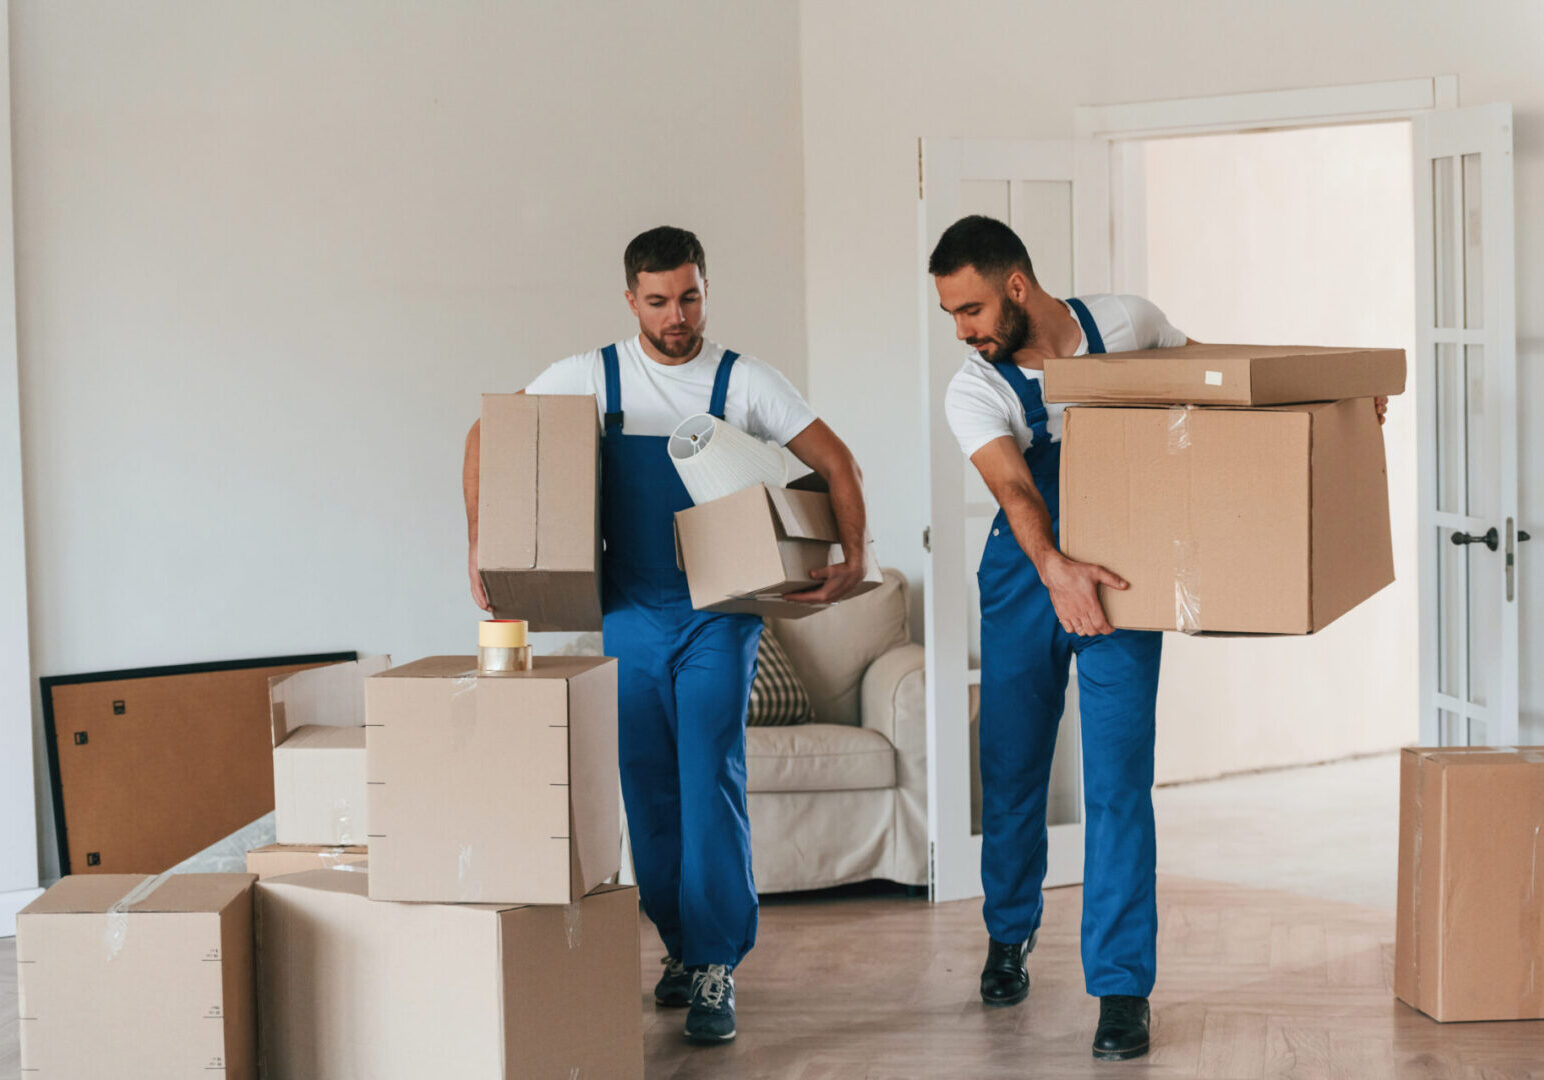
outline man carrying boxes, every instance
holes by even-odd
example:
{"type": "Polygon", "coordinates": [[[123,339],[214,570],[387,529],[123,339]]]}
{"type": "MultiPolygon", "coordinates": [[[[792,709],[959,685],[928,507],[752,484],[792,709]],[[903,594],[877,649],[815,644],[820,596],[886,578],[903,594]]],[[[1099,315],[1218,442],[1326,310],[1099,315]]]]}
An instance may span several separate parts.
{"type": "MultiPolygon", "coordinates": [[[[677,557],[673,515],[693,504],[667,452],[668,435],[686,418],[705,410],[758,438],[785,446],[827,481],[846,560],[811,572],[818,584],[792,598],[821,604],[842,598],[864,579],[865,518],[859,471],[850,452],[775,369],[704,339],[707,287],[704,251],[693,233],[662,226],[639,235],[625,249],[626,301],[640,324],[638,336],[554,363],[525,389],[535,395],[594,395],[603,426],[601,515],[605,652],[619,659],[619,738],[622,785],[642,906],[657,927],[669,953],[654,995],[661,1005],[690,1006],[685,1033],[696,1042],[724,1042],[736,1034],[732,971],[755,942],[758,907],[752,873],[745,789],[744,722],[762,622],[757,615],[695,612],[677,557]]],[[[476,567],[480,430],[475,423],[468,437],[464,483],[471,545],[472,593],[480,606],[491,609],[476,567]]]]}
{"type": "MultiPolygon", "coordinates": [[[[1061,301],[1037,284],[1026,248],[1009,225],[972,215],[946,229],[928,263],[943,308],[955,321],[958,338],[974,348],[950,385],[945,405],[951,429],[1000,505],[978,572],[981,597],[981,755],[984,911],[990,938],[980,991],[987,1004],[1010,1005],[1024,1000],[1030,987],[1025,961],[1040,924],[1047,853],[1046,811],[1051,762],[1071,658],[1078,656],[1087,818],[1082,956],[1088,992],[1102,999],[1093,1057],[1114,1061],[1143,1055],[1148,1047],[1149,1002],[1156,964],[1155,840],[1151,799],[1155,711],[1161,644],[1158,632],[1115,629],[1101,604],[1100,589],[1128,590],[1127,582],[1104,566],[1069,558],[1059,546],[1062,406],[1046,406],[1041,377],[1048,358],[1191,345],[1154,305],[1141,298],[1103,295],[1061,301]]],[[[1387,399],[1377,400],[1380,421],[1387,399]]]]}

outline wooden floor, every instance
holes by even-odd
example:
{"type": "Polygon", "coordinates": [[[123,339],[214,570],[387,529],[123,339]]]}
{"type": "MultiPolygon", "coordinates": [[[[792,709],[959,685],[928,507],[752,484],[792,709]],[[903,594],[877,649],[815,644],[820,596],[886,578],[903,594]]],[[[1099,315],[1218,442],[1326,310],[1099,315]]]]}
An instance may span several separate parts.
{"type": "MultiPolygon", "coordinates": [[[[644,923],[645,1049],[651,1080],[906,1080],[1119,1077],[1327,1080],[1524,1080],[1544,1080],[1544,1022],[1440,1025],[1394,1001],[1389,987],[1393,924],[1388,911],[1272,891],[1166,876],[1160,878],[1160,964],[1151,1055],[1136,1062],[1094,1063],[1088,1052],[1098,1005],[1084,994],[1077,946],[1080,889],[1050,891],[1044,928],[1031,963],[1032,990],[1026,1003],[1009,1009],[984,1008],[975,991],[984,938],[978,901],[933,905],[899,896],[770,901],[763,906],[759,945],[737,973],[740,1038],[728,1047],[692,1048],[680,1037],[683,1011],[656,1009],[648,995],[662,951],[650,927],[644,923]]],[[[18,1075],[14,939],[0,939],[0,1080],[18,1075]]]]}
{"type": "MultiPolygon", "coordinates": [[[[1081,889],[1048,892],[1045,924],[1030,963],[1032,988],[1027,1002],[1004,1010],[982,1006],[975,987],[986,940],[978,901],[939,905],[898,897],[765,903],[758,946],[736,974],[740,1037],[728,1047],[697,1048],[681,1040],[682,1012],[645,1005],[647,1075],[653,1080],[697,1078],[720,1080],[902,1080],[1115,1077],[1329,1080],[1377,1080],[1385,1077],[1466,1080],[1544,1079],[1544,1022],[1440,1025],[1394,1000],[1390,987],[1394,920],[1388,911],[1283,893],[1168,876],[1160,878],[1159,970],[1150,1056],[1126,1063],[1096,1063],[1089,1052],[1098,1003],[1084,993],[1077,941],[1081,889]]],[[[644,976],[652,981],[662,949],[645,923],[644,976]]]]}

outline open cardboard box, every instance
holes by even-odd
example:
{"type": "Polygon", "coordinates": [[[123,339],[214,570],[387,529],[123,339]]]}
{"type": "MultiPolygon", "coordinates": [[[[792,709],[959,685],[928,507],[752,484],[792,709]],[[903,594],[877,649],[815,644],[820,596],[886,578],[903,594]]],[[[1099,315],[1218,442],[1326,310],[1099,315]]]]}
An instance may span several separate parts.
{"type": "MultiPolygon", "coordinates": [[[[844,555],[830,498],[814,473],[783,487],[760,484],[675,514],[678,565],[686,572],[693,609],[725,613],[753,614],[784,619],[810,616],[830,605],[784,600],[783,595],[815,588],[821,583],[810,576],[812,570],[843,561],[844,555]]],[[[882,573],[869,543],[865,578],[850,595],[860,595],[882,584],[882,573]]]]}
{"type": "Polygon", "coordinates": [[[365,776],[364,679],[391,666],[390,656],[377,656],[303,670],[269,680],[270,720],[273,746],[276,840],[282,845],[364,845],[368,827],[365,776]]]}

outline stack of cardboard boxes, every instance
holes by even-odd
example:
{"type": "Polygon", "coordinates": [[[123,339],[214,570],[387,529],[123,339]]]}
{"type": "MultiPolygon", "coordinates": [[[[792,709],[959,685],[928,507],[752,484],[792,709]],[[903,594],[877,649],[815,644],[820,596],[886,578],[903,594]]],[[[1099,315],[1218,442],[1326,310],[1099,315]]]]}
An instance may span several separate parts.
{"type": "Polygon", "coordinates": [[[1372,397],[1402,393],[1406,372],[1403,350],[1215,345],[1190,345],[1176,348],[1048,360],[1045,371],[1046,401],[1076,404],[1063,415],[1060,546],[1072,558],[1105,566],[1131,583],[1129,591],[1104,590],[1107,617],[1116,628],[1235,634],[1306,634],[1316,632],[1394,580],[1384,448],[1372,397]]]}

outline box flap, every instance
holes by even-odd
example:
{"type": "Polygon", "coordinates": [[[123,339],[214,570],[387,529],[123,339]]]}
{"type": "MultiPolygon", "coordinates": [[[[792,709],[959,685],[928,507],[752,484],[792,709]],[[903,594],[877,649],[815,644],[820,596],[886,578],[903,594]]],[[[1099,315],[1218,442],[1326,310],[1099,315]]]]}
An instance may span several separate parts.
{"type": "Polygon", "coordinates": [[[833,543],[840,539],[829,496],[823,493],[788,489],[768,486],[765,490],[776,517],[780,532],[790,539],[805,539],[833,543]]]}
{"type": "MultiPolygon", "coordinates": [[[[476,656],[438,656],[421,659],[379,673],[375,678],[458,678],[464,676],[478,677],[476,656]]],[[[480,677],[504,680],[509,679],[568,679],[613,661],[606,657],[582,656],[538,656],[533,657],[533,670],[480,677]]]]}
{"type": "Polygon", "coordinates": [[[539,410],[538,397],[521,394],[483,394],[479,442],[479,513],[478,561],[480,570],[530,570],[537,565],[538,539],[538,438],[539,410]]]}
{"type": "Polygon", "coordinates": [[[281,752],[295,752],[305,750],[364,750],[366,743],[364,726],[344,727],[309,724],[293,730],[276,751],[281,752]]]}
{"type": "MultiPolygon", "coordinates": [[[[369,871],[365,869],[352,872],[342,872],[332,869],[317,869],[261,880],[256,887],[261,890],[300,889],[345,894],[368,900],[369,871]]],[[[507,911],[529,905],[476,903],[458,903],[445,905],[459,910],[493,912],[507,911]]],[[[417,903],[408,901],[370,901],[378,904],[417,903]]]]}
{"type": "MultiPolygon", "coordinates": [[[[134,912],[219,912],[233,899],[249,888],[256,879],[254,875],[242,873],[223,874],[170,874],[145,898],[128,908],[134,912]]],[[[103,914],[149,879],[151,875],[126,875],[95,874],[70,876],[62,879],[24,909],[20,914],[103,914]]]]}
{"type": "Polygon", "coordinates": [[[599,420],[594,395],[542,395],[535,398],[538,404],[535,566],[544,570],[594,572],[599,568],[599,420]]]}
{"type": "Polygon", "coordinates": [[[363,679],[391,667],[390,655],[364,657],[358,660],[306,669],[285,675],[271,677],[268,684],[272,743],[277,748],[293,730],[306,725],[358,726],[364,723],[363,679]]]}

